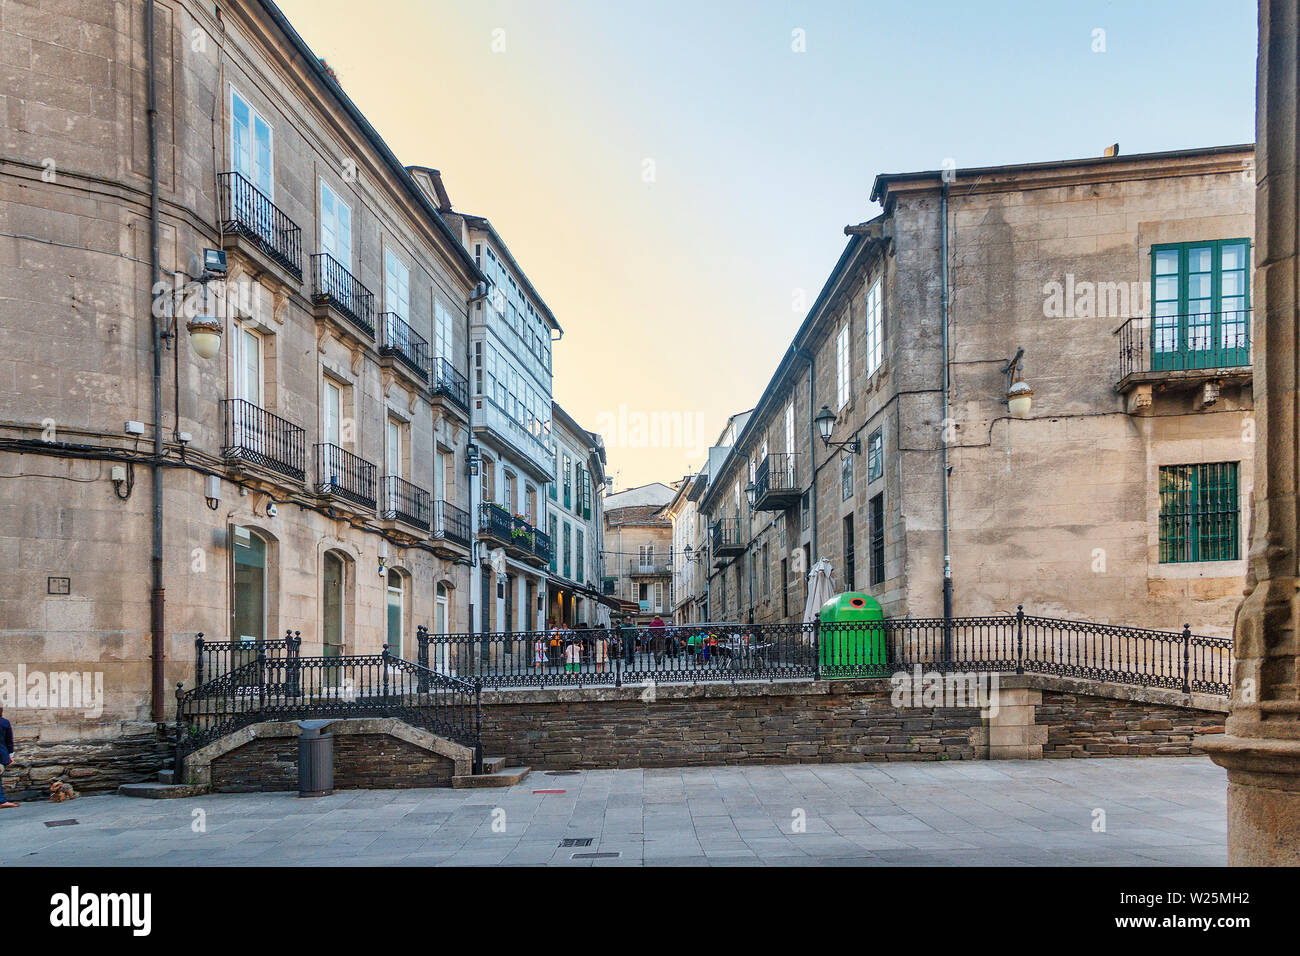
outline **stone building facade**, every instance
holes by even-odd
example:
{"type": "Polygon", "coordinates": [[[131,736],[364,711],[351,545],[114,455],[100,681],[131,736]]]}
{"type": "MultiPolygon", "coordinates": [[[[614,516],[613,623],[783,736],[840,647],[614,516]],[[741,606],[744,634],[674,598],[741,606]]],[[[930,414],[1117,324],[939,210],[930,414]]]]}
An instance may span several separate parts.
{"type": "Polygon", "coordinates": [[[820,557],[832,562],[836,588],[869,591],[891,616],[936,617],[943,614],[945,565],[951,568],[952,608],[957,616],[1012,611],[1021,603],[1033,613],[1170,629],[1189,621],[1198,632],[1227,635],[1244,581],[1253,469],[1250,322],[1254,147],[1246,146],[878,177],[872,194],[884,213],[850,228],[847,246],[752,413],[720,463],[710,461],[699,506],[710,522],[710,616],[716,620],[788,621],[802,615],[808,568],[820,557]],[[1007,404],[1009,386],[1022,378],[1033,391],[1028,414],[1007,404]],[[824,406],[833,418],[829,447],[818,435],[814,420],[824,406]]]}
{"type": "Polygon", "coordinates": [[[657,615],[668,620],[672,610],[673,558],[672,521],[660,512],[673,498],[674,489],[660,483],[652,483],[607,496],[604,509],[605,568],[601,593],[622,602],[622,607],[638,609],[630,615],[634,623],[647,626],[657,615]]]}
{"type": "MultiPolygon", "coordinates": [[[[0,390],[6,412],[0,425],[0,556],[0,668],[18,694],[61,672],[89,680],[77,705],[29,695],[5,706],[25,749],[146,734],[171,714],[176,683],[193,679],[194,637],[255,643],[300,632],[303,656],[378,652],[383,645],[413,659],[416,626],[454,632],[471,627],[472,508],[469,310],[486,278],[460,237],[271,2],[144,2],[7,8],[0,32],[7,67],[0,188],[0,390]],[[154,472],[161,476],[161,594],[153,594],[154,472]],[[160,351],[159,400],[153,399],[153,325],[166,330],[174,311],[177,330],[160,351]],[[226,252],[227,274],[204,273],[204,249],[226,252]],[[150,75],[156,85],[156,152],[149,147],[150,75]],[[220,331],[220,347],[210,359],[198,353],[220,331]],[[158,195],[151,200],[151,156],[156,156],[158,195]],[[156,205],[157,255],[150,235],[156,205]]],[[[547,464],[534,475],[543,498],[547,464]]]]}
{"type": "Polygon", "coordinates": [[[600,593],[600,582],[604,573],[604,500],[606,453],[602,436],[583,428],[556,402],[553,407],[556,481],[551,483],[547,502],[547,531],[553,543],[549,572],[549,589],[547,623],[594,626],[608,624],[617,602],[600,593]]]}

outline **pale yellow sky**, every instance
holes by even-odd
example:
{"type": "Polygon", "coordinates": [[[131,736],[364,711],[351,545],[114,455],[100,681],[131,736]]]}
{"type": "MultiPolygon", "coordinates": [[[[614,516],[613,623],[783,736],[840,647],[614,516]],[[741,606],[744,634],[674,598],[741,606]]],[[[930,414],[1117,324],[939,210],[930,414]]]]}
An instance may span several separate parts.
{"type": "Polygon", "coordinates": [[[1118,140],[1129,153],[1251,141],[1256,39],[1253,4],[1202,0],[1045,4],[1038,0],[953,0],[888,4],[843,0],[446,0],[279,0],[283,11],[403,162],[440,168],[456,209],[490,218],[567,332],[555,351],[555,398],[586,428],[609,426],[609,466],[620,487],[682,477],[732,413],[752,407],[845,244],[843,227],[876,214],[867,197],[877,173],[1090,157],[1118,140]],[[638,421],[667,423],[666,434],[638,429],[638,421]]]}

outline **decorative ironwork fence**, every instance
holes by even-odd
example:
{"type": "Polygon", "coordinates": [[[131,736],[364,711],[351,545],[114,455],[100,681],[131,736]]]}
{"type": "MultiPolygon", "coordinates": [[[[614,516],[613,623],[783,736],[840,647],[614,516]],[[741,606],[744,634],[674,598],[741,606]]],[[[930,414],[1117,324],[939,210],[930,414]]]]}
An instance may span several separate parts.
{"type": "Polygon", "coordinates": [[[236,399],[227,399],[220,402],[224,417],[223,457],[232,460],[248,461],[298,481],[305,478],[305,430],[247,401],[236,399]]]}
{"type": "Polygon", "coordinates": [[[421,656],[435,672],[478,679],[489,689],[640,684],[835,679],[888,676],[902,670],[1040,673],[1227,696],[1231,689],[1231,639],[1191,634],[1190,627],[1173,632],[1029,616],[1020,609],[1016,614],[945,619],[902,619],[864,623],[745,625],[731,624],[432,635],[420,630],[421,656]]]}
{"type": "Polygon", "coordinates": [[[475,750],[475,773],[482,769],[481,722],[481,683],[434,672],[418,664],[391,656],[386,645],[378,655],[302,657],[296,653],[297,638],[293,639],[293,655],[275,656],[261,643],[253,659],[202,682],[187,692],[178,683],[175,737],[178,758],[244,727],[261,721],[321,718],[393,717],[469,747],[475,750]]]}
{"type": "Polygon", "coordinates": [[[242,235],[256,245],[268,256],[282,266],[298,280],[302,277],[302,254],[301,229],[248,179],[238,172],[226,172],[218,175],[220,199],[220,223],[222,231],[242,235]]]}

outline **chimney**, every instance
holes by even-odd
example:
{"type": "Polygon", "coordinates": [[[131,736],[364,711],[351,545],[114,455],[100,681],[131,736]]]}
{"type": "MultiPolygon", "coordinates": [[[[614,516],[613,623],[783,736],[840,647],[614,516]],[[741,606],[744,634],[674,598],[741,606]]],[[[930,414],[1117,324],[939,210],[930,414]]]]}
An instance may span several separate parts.
{"type": "Polygon", "coordinates": [[[1115,143],[1110,146],[1106,147],[1103,154],[1104,158],[1113,158],[1119,155],[1119,143],[1115,143]]]}

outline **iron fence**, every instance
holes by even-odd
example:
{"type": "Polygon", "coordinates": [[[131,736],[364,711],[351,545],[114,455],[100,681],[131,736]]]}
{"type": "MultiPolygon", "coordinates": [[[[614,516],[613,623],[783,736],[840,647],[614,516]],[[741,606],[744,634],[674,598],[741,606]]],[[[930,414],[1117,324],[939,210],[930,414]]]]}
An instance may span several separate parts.
{"type": "Polygon", "coordinates": [[[481,686],[390,655],[386,644],[381,654],[371,655],[305,657],[271,656],[263,646],[254,659],[186,691],[178,683],[175,740],[178,759],[245,726],[264,721],[320,718],[393,717],[469,747],[475,750],[475,772],[481,772],[481,686]]]}
{"type": "Polygon", "coordinates": [[[468,411],[469,405],[469,393],[467,377],[456,369],[446,358],[438,357],[433,360],[433,392],[446,395],[449,399],[463,410],[468,411]]]}
{"type": "Polygon", "coordinates": [[[409,525],[426,531],[430,530],[431,496],[429,492],[398,476],[384,476],[381,481],[381,496],[383,505],[380,517],[386,520],[399,520],[409,525]]]}
{"type": "Polygon", "coordinates": [[[901,619],[864,623],[739,625],[718,624],[431,635],[422,630],[417,636],[421,656],[435,672],[481,680],[490,690],[554,686],[621,686],[625,684],[800,680],[886,677],[902,670],[1040,673],[1227,696],[1231,689],[1231,639],[1191,634],[1190,627],[1174,632],[1028,616],[1020,609],[1016,614],[944,619],[901,619]]]}
{"type": "Polygon", "coordinates": [[[221,228],[223,232],[241,235],[256,245],[262,252],[282,266],[297,279],[302,279],[301,248],[301,228],[295,223],[249,180],[238,172],[227,172],[218,175],[219,184],[221,228]]]}
{"type": "Polygon", "coordinates": [[[374,509],[376,505],[376,478],[377,470],[375,465],[331,443],[320,443],[315,446],[317,493],[324,495],[332,495],[350,501],[363,508],[374,509]]]}
{"type": "Polygon", "coordinates": [[[374,317],[374,294],[350,273],[344,265],[325,252],[311,256],[313,288],[313,300],[316,304],[329,305],[346,318],[369,339],[373,340],[375,336],[374,317]]]}
{"type": "Polygon", "coordinates": [[[433,537],[448,540],[469,548],[471,542],[471,522],[469,513],[444,500],[435,501],[433,537]]]}
{"type": "Polygon", "coordinates": [[[238,399],[227,399],[220,402],[224,420],[224,437],[222,453],[226,459],[250,462],[301,482],[305,476],[305,430],[247,401],[238,399]]]}
{"type": "Polygon", "coordinates": [[[430,357],[428,342],[395,312],[383,312],[380,316],[383,332],[383,343],[380,348],[380,353],[395,358],[417,375],[422,380],[427,381],[429,373],[430,357]]]}
{"type": "Polygon", "coordinates": [[[1131,318],[1114,331],[1120,342],[1120,381],[1131,374],[1152,371],[1187,371],[1250,366],[1251,362],[1251,309],[1149,317],[1143,316],[1131,318]]]}

